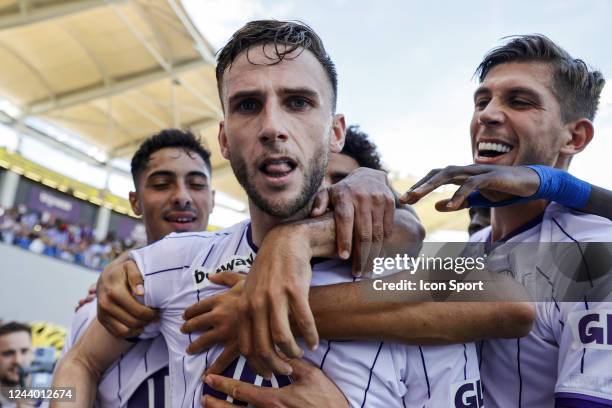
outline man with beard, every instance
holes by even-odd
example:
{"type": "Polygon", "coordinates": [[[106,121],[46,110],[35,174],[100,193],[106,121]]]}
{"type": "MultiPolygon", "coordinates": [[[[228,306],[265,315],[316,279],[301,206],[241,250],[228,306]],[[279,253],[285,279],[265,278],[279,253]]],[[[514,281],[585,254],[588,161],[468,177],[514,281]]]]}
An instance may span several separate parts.
{"type": "Polygon", "coordinates": [[[29,326],[15,322],[10,322],[0,326],[0,407],[5,408],[12,408],[31,407],[32,405],[21,398],[17,399],[12,399],[10,393],[20,389],[20,371],[30,366],[33,360],[33,356],[31,340],[31,331],[29,326]]]}
{"type": "MultiPolygon", "coordinates": [[[[224,290],[209,280],[210,275],[228,268],[247,271],[253,262],[254,253],[265,259],[276,258],[286,266],[304,263],[286,254],[305,254],[307,261],[314,257],[330,257],[336,254],[336,239],[325,239],[334,228],[333,215],[291,223],[307,217],[324,175],[329,153],[341,151],[344,135],[344,117],[335,113],[336,80],[334,67],[316,34],[301,24],[272,21],[255,21],[240,29],[219,55],[217,78],[225,116],[220,126],[219,139],[222,153],[230,162],[237,177],[249,195],[250,220],[216,233],[172,234],[157,243],[131,253],[145,279],[144,304],[160,309],[160,324],[147,326],[145,336],[161,333],[168,343],[173,406],[191,406],[213,390],[201,384],[200,375],[221,352],[223,347],[214,346],[203,355],[190,356],[184,353],[191,341],[191,335],[179,333],[184,309],[196,301],[224,290]],[[268,242],[285,242],[272,248],[268,242]]],[[[317,349],[318,335],[309,330],[313,322],[298,318],[295,322],[310,349],[303,357],[320,366],[344,393],[351,406],[395,406],[414,405],[449,406],[454,397],[452,390],[465,383],[477,384],[478,375],[473,344],[436,347],[413,347],[384,342],[329,342],[317,349]]],[[[54,385],[76,384],[82,403],[90,401],[97,374],[128,346],[94,322],[84,337],[61,364],[54,385]]],[[[350,265],[340,260],[330,259],[314,263],[313,271],[274,282],[282,293],[290,280],[298,278],[319,285],[351,281],[350,265]]],[[[273,376],[260,366],[264,377],[257,376],[241,356],[226,372],[256,385],[279,386],[290,382],[285,375],[273,376]]],[[[291,293],[291,305],[280,292],[275,306],[303,317],[308,306],[303,293],[291,293]]],[[[289,375],[296,367],[296,362],[280,362],[274,370],[289,375]]],[[[245,286],[260,282],[253,267],[245,286]]],[[[343,406],[347,402],[332,398],[323,406],[343,406]]],[[[301,348],[289,339],[284,345],[295,353],[301,348]]],[[[257,319],[248,323],[265,329],[268,324],[257,319]]],[[[274,322],[278,330],[285,330],[283,321],[274,322]]],[[[381,226],[384,220],[373,220],[381,226]]]]}

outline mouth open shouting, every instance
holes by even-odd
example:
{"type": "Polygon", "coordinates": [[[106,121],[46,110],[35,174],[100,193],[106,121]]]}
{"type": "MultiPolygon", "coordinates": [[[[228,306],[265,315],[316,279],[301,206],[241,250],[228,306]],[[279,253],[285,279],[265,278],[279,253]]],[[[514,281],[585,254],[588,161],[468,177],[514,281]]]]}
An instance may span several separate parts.
{"type": "Polygon", "coordinates": [[[478,164],[498,164],[511,154],[515,147],[509,143],[497,140],[493,140],[489,141],[478,141],[476,150],[475,161],[478,164]]]}
{"type": "Polygon", "coordinates": [[[297,166],[297,162],[289,157],[276,157],[272,158],[268,158],[262,161],[258,168],[263,175],[268,184],[274,187],[281,187],[288,183],[297,166]]]}

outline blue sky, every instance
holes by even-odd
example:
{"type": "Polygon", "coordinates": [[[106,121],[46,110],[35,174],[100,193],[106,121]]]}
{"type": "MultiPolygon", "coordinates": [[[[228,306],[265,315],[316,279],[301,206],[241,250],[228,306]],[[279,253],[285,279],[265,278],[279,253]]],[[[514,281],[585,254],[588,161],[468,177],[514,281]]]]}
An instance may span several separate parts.
{"type": "MultiPolygon", "coordinates": [[[[385,162],[390,169],[405,176],[421,177],[431,168],[454,164],[470,164],[468,125],[472,110],[472,93],[476,86],[472,76],[475,67],[488,50],[499,44],[502,37],[514,34],[539,33],[547,35],[574,55],[600,70],[612,81],[612,54],[609,42],[612,37],[612,2],[606,0],[536,1],[391,1],[351,1],[345,0],[317,1],[211,0],[182,0],[203,34],[217,47],[221,47],[233,32],[248,20],[259,18],[298,19],[310,24],[320,35],[337,66],[339,74],[339,111],[346,114],[348,122],[359,124],[378,144],[385,162]]],[[[596,121],[596,135],[590,146],[573,161],[571,171],[577,175],[597,184],[612,188],[608,155],[612,155],[612,86],[606,86],[596,121]]]]}

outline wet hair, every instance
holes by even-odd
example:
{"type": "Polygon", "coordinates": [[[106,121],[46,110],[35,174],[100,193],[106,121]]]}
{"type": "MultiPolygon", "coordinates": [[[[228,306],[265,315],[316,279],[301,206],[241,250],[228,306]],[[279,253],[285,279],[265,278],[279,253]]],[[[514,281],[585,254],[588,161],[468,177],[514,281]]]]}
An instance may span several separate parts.
{"type": "Polygon", "coordinates": [[[159,150],[166,148],[179,148],[188,153],[195,153],[201,157],[212,176],[212,171],[210,159],[210,153],[191,132],[177,129],[166,129],[150,137],[143,142],[132,158],[131,163],[131,172],[135,187],[138,188],[138,179],[141,173],[145,170],[152,155],[159,150]]]}
{"type": "Polygon", "coordinates": [[[488,52],[477,68],[475,74],[482,84],[491,69],[500,64],[515,62],[539,62],[549,65],[552,70],[552,79],[551,84],[552,90],[560,106],[562,119],[566,123],[583,118],[593,120],[597,111],[601,92],[605,84],[605,80],[601,72],[590,69],[584,61],[574,58],[566,51],[544,35],[538,34],[511,36],[507,43],[488,52]]]}
{"type": "Polygon", "coordinates": [[[219,94],[221,98],[222,81],[226,70],[241,53],[246,51],[249,62],[253,63],[248,56],[248,50],[254,46],[270,44],[274,46],[273,55],[265,55],[272,60],[269,65],[278,64],[286,58],[296,58],[290,54],[297,50],[300,54],[305,50],[309,50],[321,64],[332,86],[332,112],[336,110],[338,80],[335,65],[326,51],[321,39],[312,28],[301,22],[270,20],[258,20],[249,22],[233,34],[230,40],[219,52],[217,58],[216,76],[219,94]]]}

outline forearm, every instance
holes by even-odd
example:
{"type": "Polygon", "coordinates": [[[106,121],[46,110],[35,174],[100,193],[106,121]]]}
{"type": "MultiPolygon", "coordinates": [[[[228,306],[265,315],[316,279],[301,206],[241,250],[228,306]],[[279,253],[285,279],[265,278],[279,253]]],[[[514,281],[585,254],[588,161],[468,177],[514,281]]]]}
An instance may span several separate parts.
{"type": "MultiPolygon", "coordinates": [[[[289,236],[295,236],[303,238],[309,246],[312,257],[337,257],[336,227],[333,213],[328,213],[320,217],[311,218],[280,226],[275,229],[280,240],[289,236]]],[[[425,232],[422,226],[414,214],[406,209],[396,209],[394,217],[393,233],[383,241],[383,250],[385,255],[390,256],[398,253],[412,255],[416,254],[421,247],[425,232]]]]}
{"type": "Polygon", "coordinates": [[[612,191],[610,191],[600,187],[592,185],[592,186],[588,201],[582,211],[593,214],[612,219],[612,191]]]}
{"type": "Polygon", "coordinates": [[[98,320],[94,319],[83,335],[70,351],[62,358],[54,375],[53,388],[75,387],[76,405],[74,401],[66,402],[57,402],[50,407],[55,408],[91,407],[94,402],[97,386],[104,372],[120,355],[131,347],[131,343],[117,338],[111,334],[100,324],[98,320]]]}
{"type": "MultiPolygon", "coordinates": [[[[490,338],[507,338],[522,337],[529,332],[535,313],[532,303],[519,300],[524,296],[520,294],[512,301],[495,302],[453,301],[432,301],[429,292],[409,291],[390,294],[373,292],[371,279],[358,282],[325,286],[311,287],[309,299],[319,333],[322,338],[339,339],[379,339],[419,345],[451,344],[490,338]]],[[[402,274],[397,277],[384,278],[385,281],[397,280],[402,274]]],[[[491,294],[486,298],[502,297],[491,294]]],[[[509,291],[516,292],[518,288],[512,287],[509,291]]],[[[519,284],[511,281],[512,286],[519,284]]]]}
{"type": "Polygon", "coordinates": [[[91,407],[95,400],[97,385],[101,377],[101,372],[91,369],[84,360],[80,358],[73,348],[60,361],[55,373],[52,388],[74,388],[74,393],[75,401],[63,402],[55,401],[51,403],[50,408],[71,408],[76,406],[81,407],[91,407]]]}

